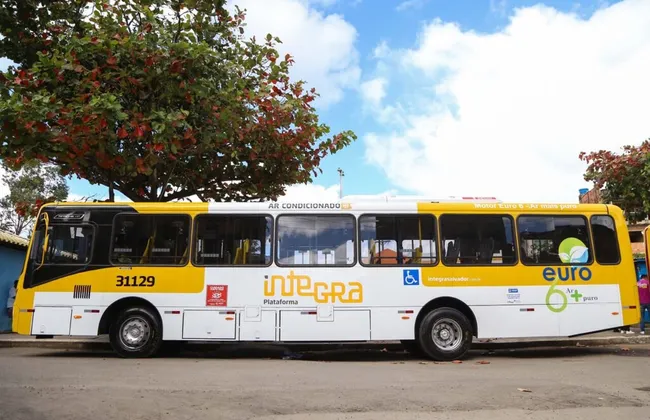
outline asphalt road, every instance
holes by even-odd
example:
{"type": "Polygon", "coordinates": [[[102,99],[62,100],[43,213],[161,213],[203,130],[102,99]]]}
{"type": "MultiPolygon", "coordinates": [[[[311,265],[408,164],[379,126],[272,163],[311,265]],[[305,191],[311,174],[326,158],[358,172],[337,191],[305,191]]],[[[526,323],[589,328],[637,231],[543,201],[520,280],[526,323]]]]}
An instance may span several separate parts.
{"type": "Polygon", "coordinates": [[[628,349],[617,346],[605,348],[539,349],[472,353],[472,358],[460,364],[426,362],[398,352],[333,351],[321,353],[302,353],[284,361],[282,350],[251,350],[231,348],[175,357],[141,360],[123,360],[102,352],[85,353],[21,348],[0,349],[0,419],[15,420],[193,419],[333,420],[418,419],[532,419],[650,419],[650,346],[632,346],[628,349]]]}

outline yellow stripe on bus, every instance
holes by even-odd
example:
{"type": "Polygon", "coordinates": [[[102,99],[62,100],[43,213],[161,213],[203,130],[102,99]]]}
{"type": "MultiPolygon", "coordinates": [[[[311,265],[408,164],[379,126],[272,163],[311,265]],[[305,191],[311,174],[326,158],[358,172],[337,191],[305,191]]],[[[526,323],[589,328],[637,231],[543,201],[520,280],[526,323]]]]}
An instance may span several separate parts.
{"type": "Polygon", "coordinates": [[[118,267],[109,267],[75,274],[40,285],[28,290],[35,292],[73,292],[76,285],[90,285],[92,293],[96,292],[103,293],[199,293],[204,289],[205,279],[205,268],[188,265],[184,267],[133,267],[129,269],[122,269],[118,267]]]}

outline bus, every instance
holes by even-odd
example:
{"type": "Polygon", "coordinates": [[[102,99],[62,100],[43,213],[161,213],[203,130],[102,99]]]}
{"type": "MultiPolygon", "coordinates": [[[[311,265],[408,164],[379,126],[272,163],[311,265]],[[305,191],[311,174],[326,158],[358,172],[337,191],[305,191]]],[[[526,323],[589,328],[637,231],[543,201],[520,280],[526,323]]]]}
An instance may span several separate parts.
{"type": "Polygon", "coordinates": [[[622,211],[616,206],[600,204],[550,204],[506,203],[487,197],[448,199],[343,199],[331,202],[165,203],[47,203],[39,211],[19,284],[13,314],[13,329],[19,334],[39,337],[108,335],[113,350],[121,357],[151,357],[158,353],[164,343],[203,342],[276,342],[287,343],[400,341],[407,350],[435,361],[464,360],[475,338],[571,337],[637,324],[640,318],[638,291],[634,282],[635,270],[630,241],[622,211]]]}

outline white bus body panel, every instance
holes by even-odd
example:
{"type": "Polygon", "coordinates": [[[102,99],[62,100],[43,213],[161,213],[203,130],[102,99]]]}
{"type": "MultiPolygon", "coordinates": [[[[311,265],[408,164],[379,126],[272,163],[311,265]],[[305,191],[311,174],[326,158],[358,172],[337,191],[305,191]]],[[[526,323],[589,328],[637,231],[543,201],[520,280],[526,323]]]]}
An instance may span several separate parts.
{"type": "Polygon", "coordinates": [[[259,307],[249,307],[244,310],[240,319],[240,332],[239,339],[242,341],[274,341],[278,340],[277,333],[277,312],[274,310],[263,310],[259,307]],[[251,315],[251,312],[258,312],[260,316],[248,317],[245,315],[251,315]]]}
{"type": "MultiPolygon", "coordinates": [[[[171,340],[315,341],[319,339],[328,341],[349,340],[394,340],[414,338],[415,322],[419,312],[431,300],[441,297],[451,297],[467,304],[476,316],[479,338],[495,338],[564,336],[617,327],[623,322],[618,285],[601,285],[569,284],[556,286],[568,296],[567,308],[559,313],[551,311],[545,304],[549,286],[491,287],[445,287],[407,286],[402,284],[402,269],[385,268],[376,270],[361,268],[306,269],[300,272],[310,276],[313,282],[343,282],[358,281],[363,284],[363,301],[357,304],[341,303],[322,305],[315,302],[313,296],[279,296],[264,296],[263,273],[287,273],[290,269],[268,268],[249,268],[250,275],[233,277],[210,269],[213,275],[205,282],[209,284],[219,277],[219,284],[228,286],[227,307],[206,307],[205,293],[189,294],[144,293],[140,294],[101,294],[105,303],[101,306],[77,306],[69,293],[36,292],[32,334],[37,335],[70,335],[91,336],[97,334],[102,314],[110,304],[122,298],[137,296],[156,306],[163,322],[163,339],[171,340]],[[300,312],[317,312],[308,316],[300,312]],[[577,301],[570,295],[576,293],[577,301]],[[89,313],[93,309],[100,312],[89,313]]],[[[562,302],[552,295],[550,303],[558,307],[562,302]]]]}
{"type": "Polygon", "coordinates": [[[370,341],[370,310],[334,310],[332,320],[319,320],[316,311],[284,310],[280,310],[280,341],[361,341],[370,341]]]}
{"type": "Polygon", "coordinates": [[[43,306],[38,308],[34,313],[32,321],[32,326],[31,335],[70,335],[71,330],[72,308],[70,307],[53,307],[43,306]]]}
{"type": "Polygon", "coordinates": [[[221,340],[234,340],[236,337],[236,316],[232,314],[228,314],[227,311],[211,310],[186,310],[183,314],[183,339],[221,340]]]}

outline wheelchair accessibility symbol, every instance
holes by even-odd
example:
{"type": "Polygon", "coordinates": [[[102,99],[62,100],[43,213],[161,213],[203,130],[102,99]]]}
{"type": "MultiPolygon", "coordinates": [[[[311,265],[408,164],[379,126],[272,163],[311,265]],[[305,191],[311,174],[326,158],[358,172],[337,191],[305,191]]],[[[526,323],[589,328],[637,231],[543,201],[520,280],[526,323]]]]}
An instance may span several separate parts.
{"type": "Polygon", "coordinates": [[[410,269],[412,270],[403,270],[403,285],[407,286],[418,285],[420,284],[419,275],[419,270],[415,269],[415,270],[410,269]]]}

